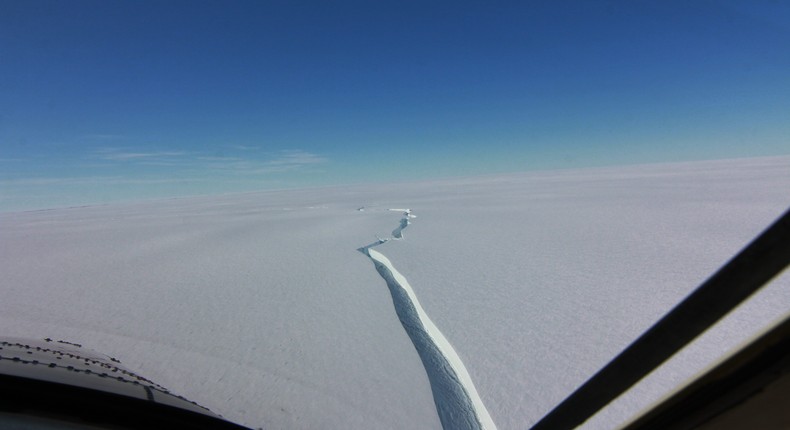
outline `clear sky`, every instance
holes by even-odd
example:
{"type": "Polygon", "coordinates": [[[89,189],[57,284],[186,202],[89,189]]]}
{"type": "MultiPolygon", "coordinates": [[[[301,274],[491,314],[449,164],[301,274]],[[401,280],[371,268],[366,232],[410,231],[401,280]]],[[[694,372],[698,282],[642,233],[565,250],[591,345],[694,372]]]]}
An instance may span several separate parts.
{"type": "Polygon", "coordinates": [[[790,3],[778,1],[582,1],[578,2],[388,1],[26,1],[0,1],[0,210],[18,210],[198,194],[367,182],[393,181],[544,169],[790,154],[790,3]]]}

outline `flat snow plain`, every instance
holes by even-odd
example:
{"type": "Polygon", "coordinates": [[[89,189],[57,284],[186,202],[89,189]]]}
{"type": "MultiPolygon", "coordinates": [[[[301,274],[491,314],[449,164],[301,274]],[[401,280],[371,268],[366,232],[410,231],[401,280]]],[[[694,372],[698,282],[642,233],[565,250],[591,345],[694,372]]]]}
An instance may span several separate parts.
{"type": "MultiPolygon", "coordinates": [[[[425,311],[457,351],[498,429],[523,429],[540,418],[777,218],[790,205],[790,157],[761,158],[516,174],[415,183],[264,192],[130,204],[0,214],[0,334],[17,337],[64,339],[121,359],[124,366],[243,425],[267,428],[435,429],[441,427],[423,365],[397,317],[387,285],[359,248],[391,236],[402,216],[390,208],[410,208],[415,217],[399,239],[376,246],[408,280],[425,311]]],[[[590,429],[616,426],[790,310],[790,279],[785,273],[713,329],[586,425],[590,429]]]]}

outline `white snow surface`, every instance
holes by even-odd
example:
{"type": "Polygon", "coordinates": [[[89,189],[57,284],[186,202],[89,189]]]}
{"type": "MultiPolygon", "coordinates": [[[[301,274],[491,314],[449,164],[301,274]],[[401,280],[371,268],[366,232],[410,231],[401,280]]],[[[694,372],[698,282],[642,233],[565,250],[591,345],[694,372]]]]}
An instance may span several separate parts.
{"type": "MultiPolygon", "coordinates": [[[[294,428],[441,428],[428,381],[417,353],[396,316],[386,284],[359,248],[388,235],[401,217],[388,208],[408,207],[420,216],[401,239],[377,246],[407,279],[426,312],[457,351],[498,429],[525,429],[540,418],[690,292],[790,206],[790,157],[762,158],[516,174],[413,183],[265,192],[131,204],[0,214],[0,335],[64,339],[120,359],[124,366],[238,423],[267,429],[294,428]]],[[[783,274],[688,348],[588,423],[586,428],[612,428],[633,415],[790,310],[790,278],[783,274]]]]}

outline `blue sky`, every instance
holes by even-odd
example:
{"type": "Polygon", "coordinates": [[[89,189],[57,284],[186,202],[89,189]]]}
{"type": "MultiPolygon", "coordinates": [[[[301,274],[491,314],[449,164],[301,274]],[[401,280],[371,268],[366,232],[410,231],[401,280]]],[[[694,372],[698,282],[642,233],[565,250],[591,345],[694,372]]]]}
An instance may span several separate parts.
{"type": "Polygon", "coordinates": [[[75,0],[66,2],[33,1],[3,2],[0,6],[0,210],[19,210],[198,194],[418,179],[560,168],[789,154],[790,148],[790,7],[786,2],[763,1],[483,2],[370,1],[116,2],[75,0]]]}

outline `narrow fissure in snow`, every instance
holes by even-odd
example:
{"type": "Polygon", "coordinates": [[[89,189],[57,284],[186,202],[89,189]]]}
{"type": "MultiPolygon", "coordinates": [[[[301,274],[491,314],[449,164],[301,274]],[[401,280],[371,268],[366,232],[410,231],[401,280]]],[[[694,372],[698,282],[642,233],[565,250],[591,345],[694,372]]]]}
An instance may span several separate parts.
{"type": "MultiPolygon", "coordinates": [[[[422,361],[429,380],[440,421],[444,429],[468,429],[472,430],[489,429],[496,429],[494,422],[478,394],[469,374],[460,358],[452,346],[427,315],[421,306],[413,290],[404,276],[397,271],[386,256],[370,248],[386,243],[389,239],[378,238],[377,242],[359,249],[373,261],[376,269],[386,282],[392,296],[396,313],[406,332],[412,341],[422,361]]],[[[393,238],[402,240],[402,230],[410,224],[410,219],[414,217],[409,209],[405,209],[399,227],[393,231],[393,238]]]]}

